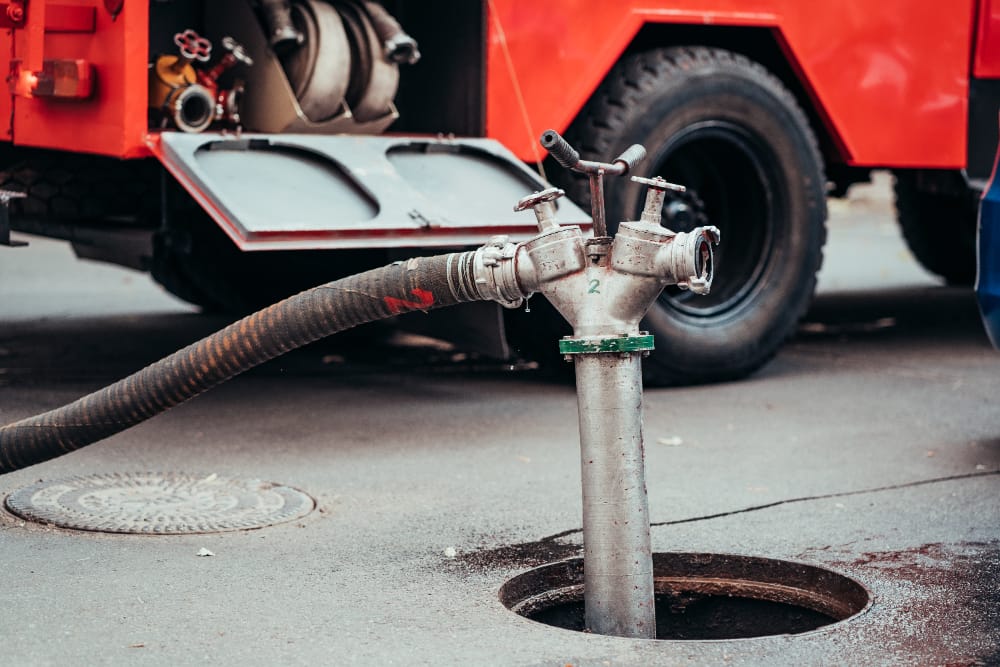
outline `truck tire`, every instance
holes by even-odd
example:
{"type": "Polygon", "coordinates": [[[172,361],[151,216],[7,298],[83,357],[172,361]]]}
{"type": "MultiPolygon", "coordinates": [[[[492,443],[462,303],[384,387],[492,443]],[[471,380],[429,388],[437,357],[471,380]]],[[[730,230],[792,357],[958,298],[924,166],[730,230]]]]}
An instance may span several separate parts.
{"type": "Polygon", "coordinates": [[[23,192],[28,196],[10,201],[10,212],[15,224],[19,220],[38,222],[84,222],[142,226],[157,222],[157,194],[156,163],[148,160],[120,160],[108,157],[37,149],[8,148],[0,156],[6,165],[0,169],[0,188],[23,192]]]}
{"type": "Polygon", "coordinates": [[[208,310],[239,316],[258,310],[320,283],[342,278],[386,264],[388,260],[385,250],[277,250],[262,252],[245,252],[240,250],[211,218],[192,200],[184,196],[174,204],[167,227],[158,231],[154,241],[153,278],[170,292],[208,310]]]}
{"type": "MultiPolygon", "coordinates": [[[[117,226],[150,229],[150,235],[159,223],[159,183],[160,165],[154,160],[121,160],[110,157],[35,149],[8,148],[3,158],[9,164],[0,170],[0,188],[24,192],[26,197],[11,200],[9,206],[13,227],[68,240],[67,232],[79,225],[117,226]]],[[[219,305],[193,283],[179,267],[159,261],[159,251],[155,249],[149,268],[155,280],[174,296],[208,310],[219,310],[219,305]]]]}
{"type": "MultiPolygon", "coordinates": [[[[716,252],[716,274],[711,296],[698,296],[672,287],[665,289],[642,323],[655,336],[656,351],[644,362],[645,382],[650,385],[694,384],[743,378],[769,360],[796,328],[813,295],[825,240],[826,201],[823,162],[808,120],[788,89],[761,65],[725,50],[694,47],[658,49],[634,54],[620,61],[568,132],[570,142],[580,149],[582,159],[607,161],[635,142],[645,145],[649,154],[636,173],[660,176],[688,187],[690,192],[665,202],[663,226],[682,232],[706,223],[720,227],[722,241],[716,252]]],[[[618,221],[639,219],[645,194],[644,187],[623,179],[608,179],[606,196],[608,228],[615,229],[618,221]]],[[[575,201],[589,205],[588,181],[577,176],[564,186],[575,201]]]]}
{"type": "Polygon", "coordinates": [[[915,258],[926,270],[943,278],[949,285],[972,286],[976,276],[976,230],[978,211],[978,200],[974,192],[967,188],[959,175],[955,173],[956,187],[942,191],[930,191],[920,186],[919,174],[911,171],[896,171],[894,187],[898,221],[904,239],[915,258]]]}

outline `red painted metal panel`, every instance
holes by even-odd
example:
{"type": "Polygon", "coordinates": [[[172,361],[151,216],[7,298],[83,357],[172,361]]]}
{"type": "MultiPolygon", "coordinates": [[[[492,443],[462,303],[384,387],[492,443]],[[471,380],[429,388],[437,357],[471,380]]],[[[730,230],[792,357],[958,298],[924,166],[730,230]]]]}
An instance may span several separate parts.
{"type": "Polygon", "coordinates": [[[972,46],[973,0],[954,0],[945,6],[932,0],[883,0],[875,4],[859,0],[846,0],[839,3],[785,3],[781,30],[850,155],[850,164],[872,166],[960,168],[966,165],[969,65],[972,46]]]}
{"type": "MultiPolygon", "coordinates": [[[[12,137],[12,119],[13,95],[6,92],[6,85],[0,95],[0,141],[10,141],[12,137]]],[[[0,30],[0,37],[5,41],[0,47],[0,72],[5,73],[9,72],[12,50],[11,45],[14,33],[13,29],[7,28],[0,30]]]]}
{"type": "Polygon", "coordinates": [[[65,5],[53,5],[48,6],[46,13],[45,31],[54,33],[67,32],[81,32],[90,33],[96,29],[96,7],[65,5]]]}
{"type": "Polygon", "coordinates": [[[44,49],[44,39],[47,8],[48,2],[44,0],[40,2],[35,2],[28,11],[24,30],[28,38],[26,52],[22,55],[29,70],[36,71],[42,69],[44,49]]]}
{"type": "MultiPolygon", "coordinates": [[[[970,61],[982,68],[1000,65],[992,53],[993,13],[1000,0],[952,0],[945,11],[937,0],[843,0],[839,2],[803,3],[796,0],[620,0],[612,3],[593,0],[549,0],[541,4],[517,0],[490,0],[487,90],[487,131],[527,160],[538,159],[537,137],[547,126],[564,131],[644,23],[710,24],[772,28],[802,78],[846,162],[858,165],[964,167],[970,61]],[[975,2],[983,3],[979,24],[984,36],[974,49],[971,36],[975,2]]],[[[122,156],[146,155],[146,65],[148,58],[148,2],[126,3],[123,13],[114,22],[97,0],[64,0],[59,4],[33,0],[29,6],[29,28],[33,16],[78,30],[93,10],[96,23],[94,34],[46,31],[42,47],[24,30],[14,30],[16,57],[79,58],[95,64],[98,88],[93,99],[81,102],[18,99],[14,106],[14,141],[21,144],[122,156]]],[[[0,103],[0,118],[9,119],[9,98],[0,103]]],[[[0,64],[7,65],[8,50],[0,58],[0,64]]]]}
{"type": "Polygon", "coordinates": [[[1000,78],[1000,0],[978,0],[977,33],[975,51],[973,61],[973,76],[980,78],[1000,78]]]}
{"type": "Polygon", "coordinates": [[[833,132],[835,144],[842,146],[845,160],[854,165],[960,167],[965,165],[968,84],[974,0],[953,0],[945,8],[935,0],[843,0],[839,2],[805,3],[794,0],[677,0],[660,3],[649,0],[620,0],[614,3],[562,0],[532,3],[515,0],[489,0],[487,132],[510,147],[522,159],[535,160],[537,135],[548,126],[564,130],[644,23],[705,24],[768,26],[776,31],[833,132]]]}
{"type": "MultiPolygon", "coordinates": [[[[15,144],[128,157],[149,155],[144,140],[147,129],[147,116],[148,2],[127,2],[123,11],[114,21],[97,0],[64,0],[63,5],[84,8],[75,12],[62,11],[64,16],[76,16],[87,10],[93,10],[95,19],[94,32],[45,32],[42,52],[45,58],[84,59],[95,66],[96,90],[91,99],[68,101],[39,98],[29,99],[18,97],[14,99],[13,136],[15,144]]],[[[26,57],[33,47],[30,30],[14,30],[15,57],[26,57]]],[[[44,0],[34,0],[29,4],[28,25],[45,4],[44,0]]],[[[47,13],[58,12],[55,5],[49,5],[47,13]]]]}
{"type": "MultiPolygon", "coordinates": [[[[45,32],[93,32],[96,26],[96,7],[91,7],[60,4],[48,4],[43,2],[45,13],[44,18],[45,32]]],[[[0,3],[0,29],[16,27],[23,27],[24,22],[16,22],[12,20],[8,9],[12,3],[0,3]]]]}

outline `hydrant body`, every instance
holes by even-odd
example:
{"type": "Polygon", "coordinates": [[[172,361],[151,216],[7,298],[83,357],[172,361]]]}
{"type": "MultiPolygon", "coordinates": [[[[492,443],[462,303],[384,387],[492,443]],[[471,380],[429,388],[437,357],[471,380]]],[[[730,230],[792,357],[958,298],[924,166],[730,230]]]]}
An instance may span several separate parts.
{"type": "Polygon", "coordinates": [[[537,278],[537,288],[574,327],[573,337],[560,341],[560,350],[575,363],[580,430],[583,507],[585,627],[595,633],[638,638],[655,638],[655,604],[647,493],[644,471],[641,356],[652,349],[652,337],[639,330],[639,322],[665,285],[687,281],[696,271],[690,240],[705,245],[715,238],[711,234],[678,235],[648,223],[622,223],[615,239],[584,239],[577,230],[563,230],[525,243],[526,262],[519,264],[520,274],[537,278]]]}
{"type": "MultiPolygon", "coordinates": [[[[637,179],[649,185],[646,206],[640,221],[621,223],[614,238],[603,236],[585,238],[578,227],[560,227],[554,220],[553,201],[563,193],[555,188],[522,199],[514,210],[535,209],[540,233],[529,241],[515,245],[499,237],[477,252],[471,269],[479,296],[514,308],[533,293],[542,293],[572,326],[574,334],[559,342],[560,351],[575,364],[580,429],[583,502],[585,628],[594,633],[637,638],[655,638],[655,604],[649,515],[644,470],[641,357],[653,349],[653,337],[639,330],[641,320],[665,286],[676,285],[703,294],[709,291],[713,276],[712,245],[720,240],[715,227],[701,227],[687,233],[675,233],[659,226],[665,189],[684,189],[658,179],[637,179]]],[[[566,166],[591,173],[595,203],[601,199],[603,173],[625,173],[645,152],[635,145],[613,163],[585,163],[552,131],[543,134],[543,143],[557,147],[566,166]]]]}

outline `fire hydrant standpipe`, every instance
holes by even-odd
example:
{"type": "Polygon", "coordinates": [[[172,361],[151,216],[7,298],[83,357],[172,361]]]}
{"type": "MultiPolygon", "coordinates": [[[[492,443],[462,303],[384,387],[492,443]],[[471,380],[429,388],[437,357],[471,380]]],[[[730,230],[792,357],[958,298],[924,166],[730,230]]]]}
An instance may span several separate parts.
{"type": "Polygon", "coordinates": [[[641,356],[653,349],[653,337],[639,330],[640,321],[664,287],[672,283],[702,294],[709,292],[713,275],[712,245],[719,241],[719,231],[711,226],[677,234],[659,226],[666,189],[684,190],[659,178],[633,178],[649,187],[646,204],[639,222],[622,222],[614,239],[607,236],[603,196],[603,175],[625,175],[646,155],[642,146],[634,145],[611,163],[586,162],[555,130],[543,133],[541,143],[563,167],[589,174],[595,237],[584,241],[578,229],[559,227],[553,219],[552,201],[562,193],[555,188],[523,199],[515,210],[534,207],[541,233],[515,253],[518,276],[525,291],[540,291],[574,327],[573,337],[560,340],[560,351],[575,363],[580,432],[583,515],[585,628],[594,633],[635,638],[656,638],[655,601],[649,516],[644,467],[641,356]]]}
{"type": "Polygon", "coordinates": [[[640,352],[582,353],[575,358],[581,449],[581,474],[583,497],[585,627],[594,633],[626,637],[655,638],[655,607],[650,526],[645,480],[642,424],[642,388],[640,352]]]}
{"type": "MultiPolygon", "coordinates": [[[[665,286],[674,284],[704,295],[710,288],[713,276],[712,245],[719,241],[718,229],[705,227],[678,234],[659,226],[665,190],[679,188],[659,179],[634,179],[650,186],[641,220],[621,223],[614,239],[603,234],[585,239],[579,227],[561,227],[555,220],[555,200],[564,193],[554,188],[522,198],[514,210],[534,209],[540,234],[519,245],[497,236],[475,251],[411,259],[313,288],[251,315],[119,381],[60,408],[0,428],[0,475],[42,462],[104,439],[161,413],[253,367],[303,345],[357,325],[413,311],[424,311],[469,301],[490,300],[515,308],[533,293],[542,293],[573,326],[574,335],[559,342],[561,353],[575,361],[581,438],[586,628],[595,633],[640,638],[655,638],[655,613],[649,523],[643,459],[641,357],[652,349],[652,337],[638,329],[640,320],[665,286]]],[[[612,163],[581,161],[578,155],[554,130],[544,133],[542,143],[567,167],[589,174],[595,194],[595,221],[603,221],[603,175],[625,175],[646,153],[635,145],[612,163]]]]}

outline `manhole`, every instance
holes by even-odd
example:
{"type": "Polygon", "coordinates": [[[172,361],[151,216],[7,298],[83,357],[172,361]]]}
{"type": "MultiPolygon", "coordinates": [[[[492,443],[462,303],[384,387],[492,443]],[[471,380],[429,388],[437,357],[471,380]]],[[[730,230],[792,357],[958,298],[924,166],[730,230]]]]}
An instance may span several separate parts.
{"type": "Polygon", "coordinates": [[[15,491],[6,498],[7,509],[25,519],[72,529],[115,533],[160,534],[210,533],[258,528],[296,519],[308,514],[314,507],[313,499],[301,491],[269,482],[224,478],[213,474],[206,476],[166,473],[131,473],[94,475],[41,482],[15,491]]]}
{"type": "MultiPolygon", "coordinates": [[[[861,584],[825,568],[788,561],[732,555],[700,553],[655,553],[653,559],[656,602],[657,640],[714,640],[746,638],[807,632],[854,616],[867,608],[871,597],[861,584]]],[[[539,567],[510,579],[500,590],[500,599],[506,607],[527,618],[564,629],[584,631],[583,559],[572,559],[539,567]]]]}

